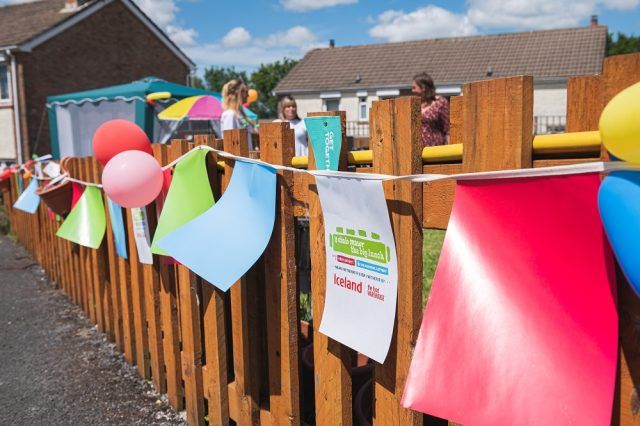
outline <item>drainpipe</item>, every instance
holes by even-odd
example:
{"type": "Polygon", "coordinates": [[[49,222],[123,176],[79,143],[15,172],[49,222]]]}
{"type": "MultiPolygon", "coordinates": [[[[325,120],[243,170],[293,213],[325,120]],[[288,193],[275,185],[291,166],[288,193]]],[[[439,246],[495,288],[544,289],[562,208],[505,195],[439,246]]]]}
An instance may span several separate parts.
{"type": "Polygon", "coordinates": [[[14,115],[14,122],[16,139],[17,155],[17,160],[18,164],[23,164],[23,152],[20,117],[19,110],[19,103],[17,81],[17,76],[16,59],[9,49],[6,49],[6,55],[10,58],[11,64],[11,74],[12,96],[14,115]]]}

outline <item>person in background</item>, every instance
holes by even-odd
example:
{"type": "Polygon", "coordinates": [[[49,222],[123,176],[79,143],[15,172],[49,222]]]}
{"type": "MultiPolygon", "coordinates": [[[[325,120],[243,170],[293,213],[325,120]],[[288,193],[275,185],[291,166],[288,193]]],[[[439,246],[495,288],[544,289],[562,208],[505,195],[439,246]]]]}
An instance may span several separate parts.
{"type": "Polygon", "coordinates": [[[248,129],[248,141],[249,151],[253,150],[252,140],[251,136],[253,129],[243,110],[243,104],[246,103],[248,96],[248,86],[243,80],[235,79],[226,83],[222,89],[222,105],[224,110],[220,120],[221,131],[236,129],[248,129]]]}
{"type": "Polygon", "coordinates": [[[304,120],[300,119],[297,112],[297,105],[295,100],[290,96],[285,96],[278,102],[278,119],[274,120],[274,122],[288,122],[291,129],[293,129],[295,134],[295,156],[308,156],[308,145],[307,132],[304,120]]]}
{"type": "Polygon", "coordinates": [[[424,72],[414,76],[412,84],[412,92],[421,98],[421,118],[422,124],[421,137],[423,146],[434,146],[448,144],[450,125],[449,113],[450,115],[449,103],[447,99],[436,94],[435,86],[432,79],[427,73],[424,72]]]}

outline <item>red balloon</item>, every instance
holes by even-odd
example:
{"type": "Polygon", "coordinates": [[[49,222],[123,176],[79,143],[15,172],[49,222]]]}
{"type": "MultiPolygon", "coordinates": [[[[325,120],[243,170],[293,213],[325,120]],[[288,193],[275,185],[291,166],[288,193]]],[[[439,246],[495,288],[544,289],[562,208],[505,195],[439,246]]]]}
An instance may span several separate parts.
{"type": "Polygon", "coordinates": [[[10,178],[12,174],[12,171],[9,169],[7,169],[0,173],[0,180],[4,180],[10,178]]]}
{"type": "Polygon", "coordinates": [[[112,157],[124,151],[135,150],[142,151],[152,155],[151,143],[145,132],[137,125],[130,121],[122,119],[115,119],[103,123],[96,131],[93,138],[93,151],[96,158],[102,165],[106,165],[112,157]]]}

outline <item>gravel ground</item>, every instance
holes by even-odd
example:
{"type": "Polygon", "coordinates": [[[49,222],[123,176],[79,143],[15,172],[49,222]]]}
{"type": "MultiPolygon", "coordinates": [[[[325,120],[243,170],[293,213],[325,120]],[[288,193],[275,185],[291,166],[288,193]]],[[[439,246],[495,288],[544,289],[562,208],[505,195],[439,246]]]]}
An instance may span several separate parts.
{"type": "Polygon", "coordinates": [[[0,236],[0,424],[23,425],[57,425],[120,424],[124,425],[149,424],[175,425],[186,424],[184,414],[178,414],[168,405],[165,398],[157,394],[149,383],[139,378],[134,368],[125,363],[123,356],[97,330],[77,307],[61,292],[54,289],[43,271],[24,249],[5,236],[0,236]]]}

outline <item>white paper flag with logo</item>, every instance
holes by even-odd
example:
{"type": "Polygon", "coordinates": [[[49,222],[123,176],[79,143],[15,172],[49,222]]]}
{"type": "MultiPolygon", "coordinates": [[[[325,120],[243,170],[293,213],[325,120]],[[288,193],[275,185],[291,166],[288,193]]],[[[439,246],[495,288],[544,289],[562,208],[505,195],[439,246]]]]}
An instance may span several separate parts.
{"type": "Polygon", "coordinates": [[[151,241],[146,210],[146,208],[131,208],[131,215],[133,223],[133,230],[138,256],[138,261],[143,264],[153,264],[153,258],[150,246],[151,246],[151,241]]]}
{"type": "Polygon", "coordinates": [[[363,180],[338,177],[315,176],[316,182],[324,216],[326,257],[326,294],[324,310],[319,330],[324,334],[357,351],[364,354],[382,364],[387,356],[394,326],[397,292],[397,262],[395,245],[385,198],[381,181],[363,180]]]}

